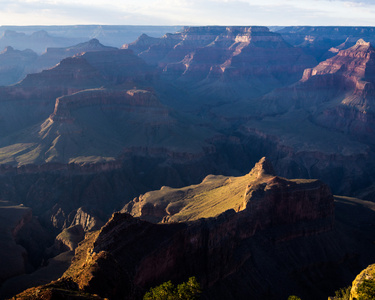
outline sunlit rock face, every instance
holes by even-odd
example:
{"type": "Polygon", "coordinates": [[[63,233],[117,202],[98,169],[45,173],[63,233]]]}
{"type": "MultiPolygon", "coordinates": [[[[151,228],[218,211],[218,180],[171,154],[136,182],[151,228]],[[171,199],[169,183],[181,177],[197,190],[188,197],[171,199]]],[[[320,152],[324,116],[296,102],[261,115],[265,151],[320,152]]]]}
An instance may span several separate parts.
{"type": "MultiPolygon", "coordinates": [[[[184,211],[189,218],[172,219],[178,212],[170,210],[165,212],[172,218],[163,218],[164,224],[149,223],[124,213],[116,213],[101,230],[84,241],[77,249],[75,261],[64,277],[73,279],[83,290],[103,296],[117,298],[124,294],[136,296],[141,294],[145,288],[167,280],[179,281],[190,274],[197,276],[208,294],[215,290],[215,284],[220,284],[230,277],[239,282],[244,271],[250,279],[263,281],[262,267],[253,265],[254,259],[267,260],[267,254],[259,254],[255,248],[260,239],[269,247],[290,247],[295,242],[304,250],[314,241],[331,234],[333,227],[333,197],[328,187],[322,182],[315,180],[287,180],[274,175],[272,166],[263,158],[250,173],[242,178],[226,178],[218,176],[209,176],[201,184],[176,190],[164,187],[158,194],[165,193],[161,198],[152,200],[155,206],[169,200],[175,203],[192,195],[206,194],[205,200],[216,215],[207,210],[206,216],[192,217],[194,201],[186,200],[186,205],[180,212],[184,211]],[[239,206],[228,209],[225,203],[234,204],[230,193],[215,205],[208,195],[225,186],[232,191],[240,186],[239,206]],[[87,267],[79,268],[84,260],[87,267]],[[112,278],[111,284],[103,278],[112,278]],[[110,270],[117,276],[106,274],[110,270]],[[177,198],[171,197],[170,192],[177,198]]],[[[262,298],[269,282],[261,284],[258,290],[240,288],[236,293],[231,294],[229,290],[222,288],[230,299],[242,298],[250,292],[262,298]]],[[[292,271],[296,266],[289,261],[284,267],[287,273],[292,271]]],[[[321,259],[320,254],[316,254],[307,264],[315,264],[321,259]]],[[[279,253],[279,257],[272,259],[276,265],[281,263],[283,254],[279,253]]],[[[153,209],[154,217],[159,217],[160,210],[153,209]]],[[[150,209],[143,217],[148,218],[152,212],[150,209]]],[[[144,200],[138,198],[133,207],[139,202],[144,200]]],[[[299,265],[304,259],[298,257],[299,265]]],[[[153,195],[148,195],[149,202],[153,195]]]]}

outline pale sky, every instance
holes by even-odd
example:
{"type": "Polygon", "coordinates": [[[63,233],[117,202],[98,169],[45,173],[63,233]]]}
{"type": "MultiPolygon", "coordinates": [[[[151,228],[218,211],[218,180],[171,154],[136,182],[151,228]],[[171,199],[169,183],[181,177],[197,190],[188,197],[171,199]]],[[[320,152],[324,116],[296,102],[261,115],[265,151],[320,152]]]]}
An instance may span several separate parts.
{"type": "Polygon", "coordinates": [[[375,0],[226,0],[114,0],[110,1],[106,0],[0,0],[0,25],[67,25],[90,24],[117,25],[285,25],[329,25],[352,26],[375,26],[375,0]]]}

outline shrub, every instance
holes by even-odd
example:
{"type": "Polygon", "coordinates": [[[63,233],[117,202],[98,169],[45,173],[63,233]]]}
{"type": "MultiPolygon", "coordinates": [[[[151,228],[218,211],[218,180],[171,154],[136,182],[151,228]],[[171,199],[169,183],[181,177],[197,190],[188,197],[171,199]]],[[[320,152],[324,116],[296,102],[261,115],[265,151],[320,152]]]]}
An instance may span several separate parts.
{"type": "Polygon", "coordinates": [[[349,300],[350,298],[351,286],[347,286],[349,287],[338,289],[340,290],[335,291],[335,299],[340,300],[349,300]]]}
{"type": "Polygon", "coordinates": [[[193,300],[197,299],[201,291],[200,285],[195,277],[190,277],[187,282],[182,283],[175,287],[171,281],[166,282],[154,288],[151,288],[144,296],[143,300],[193,300]]]}
{"type": "Polygon", "coordinates": [[[375,282],[374,280],[370,280],[366,279],[358,286],[357,290],[358,296],[358,300],[371,300],[375,299],[375,282]]]}

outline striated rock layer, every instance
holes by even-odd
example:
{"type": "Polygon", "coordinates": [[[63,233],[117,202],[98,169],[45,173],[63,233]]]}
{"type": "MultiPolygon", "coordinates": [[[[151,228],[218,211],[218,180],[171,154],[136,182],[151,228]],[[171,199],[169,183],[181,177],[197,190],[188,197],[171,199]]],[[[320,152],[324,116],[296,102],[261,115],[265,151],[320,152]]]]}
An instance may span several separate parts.
{"type": "MultiPolygon", "coordinates": [[[[154,224],[134,218],[127,214],[116,213],[100,231],[92,234],[77,248],[75,258],[72,265],[62,278],[75,281],[83,291],[118,300],[126,294],[131,298],[137,298],[142,295],[144,289],[167,280],[178,282],[192,275],[198,276],[208,297],[224,299],[246,299],[250,293],[259,299],[280,297],[295,285],[291,273],[299,268],[316,263],[323,258],[315,252],[322,253],[322,241],[317,242],[315,251],[311,252],[308,248],[321,234],[325,240],[333,226],[333,198],[327,186],[320,181],[312,180],[291,181],[269,174],[267,163],[263,158],[251,172],[251,176],[243,186],[243,206],[238,212],[225,208],[215,216],[188,222],[154,224]],[[271,254],[257,252],[263,247],[282,248],[286,251],[291,251],[298,262],[295,266],[288,261],[284,266],[283,271],[271,268],[274,273],[264,282],[267,277],[261,266],[254,264],[257,260],[264,261],[271,254]],[[235,292],[224,288],[226,295],[221,297],[215,297],[215,286],[234,276],[239,280],[240,289],[235,292]],[[245,278],[259,283],[260,287],[250,286],[244,290],[240,278],[245,270],[249,271],[245,278]],[[275,281],[275,276],[280,277],[285,287],[273,292],[267,290],[272,286],[281,286],[275,281]],[[298,249],[293,250],[293,246],[299,239],[303,239],[298,249]],[[308,261],[303,262],[303,255],[309,256],[308,261]]],[[[273,263],[280,266],[282,252],[273,263]]],[[[329,259],[334,259],[334,253],[328,253],[329,259]]],[[[200,187],[191,187],[192,192],[200,187]]],[[[268,266],[264,268],[269,272],[268,266]]]]}
{"type": "Polygon", "coordinates": [[[232,98],[241,97],[258,96],[276,87],[291,83],[301,77],[303,69],[316,63],[315,59],[307,55],[300,49],[294,48],[283,40],[279,34],[271,32],[265,27],[254,26],[250,27],[233,26],[229,27],[219,26],[208,26],[204,27],[187,27],[180,32],[173,34],[168,34],[158,39],[151,38],[144,35],[134,42],[123,46],[123,48],[131,49],[148,63],[158,65],[164,76],[169,79],[181,81],[182,84],[188,82],[198,83],[198,95],[222,97],[226,95],[232,98]]]}
{"type": "Polygon", "coordinates": [[[374,115],[375,99],[375,51],[371,44],[359,39],[356,44],[348,49],[339,51],[337,55],[322,62],[314,68],[306,69],[302,78],[299,82],[285,89],[276,90],[264,97],[264,106],[263,113],[268,114],[277,114],[300,110],[309,114],[309,120],[320,126],[333,130],[342,132],[348,135],[352,135],[368,144],[372,144],[371,139],[375,132],[375,119],[374,115]]]}
{"type": "MultiPolygon", "coordinates": [[[[318,180],[287,180],[274,175],[273,167],[263,158],[248,175],[241,177],[208,176],[201,184],[180,189],[165,188],[151,193],[164,193],[164,197],[147,197],[155,200],[154,204],[166,202],[173,203],[174,197],[186,199],[186,205],[181,211],[186,210],[185,221],[181,218],[181,222],[169,222],[180,213],[164,209],[164,216],[169,214],[170,219],[157,215],[164,223],[155,224],[131,216],[125,213],[115,213],[101,230],[86,234],[86,239],[78,246],[71,266],[56,284],[77,292],[94,294],[111,299],[140,299],[148,288],[169,280],[176,283],[184,281],[190,276],[196,276],[204,289],[204,297],[208,299],[250,299],[277,299],[286,299],[288,295],[295,294],[305,299],[325,299],[340,287],[344,286],[372,259],[375,248],[373,242],[374,206],[364,201],[342,197],[336,198],[336,221],[334,215],[333,197],[326,185],[318,180]],[[191,200],[193,194],[201,197],[215,212],[206,211],[206,218],[192,218],[187,223],[186,218],[193,210],[194,202],[199,202],[198,198],[191,200]],[[234,193],[227,193],[236,200],[225,197],[215,204],[211,199],[225,191],[225,186],[234,193]],[[241,194],[240,207],[235,205],[241,194]],[[223,202],[229,202],[229,208],[223,202]]],[[[50,288],[50,285],[26,291],[19,296],[31,295],[50,288]]],[[[158,214],[163,213],[159,208],[158,214]]]]}

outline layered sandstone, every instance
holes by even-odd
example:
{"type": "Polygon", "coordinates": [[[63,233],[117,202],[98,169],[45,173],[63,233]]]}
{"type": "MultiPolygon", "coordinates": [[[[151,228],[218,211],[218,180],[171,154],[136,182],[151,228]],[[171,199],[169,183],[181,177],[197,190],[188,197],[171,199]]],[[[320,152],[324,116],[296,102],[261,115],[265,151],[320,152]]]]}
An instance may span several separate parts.
{"type": "Polygon", "coordinates": [[[232,98],[239,95],[256,96],[275,87],[291,83],[299,78],[306,67],[314,65],[316,62],[311,56],[305,55],[301,49],[294,48],[284,41],[279,34],[271,32],[265,27],[248,27],[234,26],[230,27],[218,26],[208,26],[206,27],[187,27],[180,32],[173,34],[168,34],[159,39],[151,39],[145,36],[140,37],[137,41],[123,46],[123,48],[131,49],[149,63],[157,64],[167,79],[186,81],[197,83],[202,81],[207,87],[198,91],[202,94],[211,94],[220,97],[231,94],[232,98]],[[232,86],[226,86],[229,81],[232,86]]]}
{"type": "MultiPolygon", "coordinates": [[[[139,297],[145,288],[166,280],[182,280],[189,274],[198,276],[205,289],[209,289],[224,279],[240,272],[252,259],[256,252],[252,252],[252,243],[262,236],[262,232],[267,232],[264,238],[272,243],[287,243],[299,237],[312,237],[331,231],[333,224],[333,198],[327,186],[318,181],[291,181],[269,174],[272,169],[263,158],[249,175],[253,176],[252,181],[248,177],[243,186],[243,208],[236,212],[232,209],[223,208],[215,216],[188,222],[153,224],[134,218],[127,214],[116,213],[106,225],[98,232],[89,236],[81,246],[77,248],[76,257],[71,267],[65,274],[62,280],[71,278],[85,291],[116,299],[125,294],[131,297],[139,297]],[[107,277],[110,269],[111,275],[107,277]]],[[[191,188],[190,194],[200,189],[199,185],[191,188]]],[[[204,181],[213,181],[216,179],[211,177],[204,181]]],[[[222,201],[232,201],[230,197],[222,201]]],[[[207,191],[208,195],[215,191],[207,191]]],[[[261,298],[262,292],[258,291],[261,298]]]]}
{"type": "Polygon", "coordinates": [[[340,131],[348,135],[354,135],[366,143],[371,142],[371,138],[375,132],[374,104],[375,96],[375,51],[371,44],[359,39],[356,44],[348,49],[339,51],[337,55],[322,62],[314,68],[306,69],[300,82],[284,89],[277,90],[264,97],[264,105],[260,110],[267,114],[277,114],[300,110],[309,114],[311,121],[330,130],[340,131]]]}
{"type": "Polygon", "coordinates": [[[251,211],[251,219],[255,219],[258,227],[266,227],[273,222],[277,223],[294,222],[300,217],[308,219],[324,218],[324,214],[332,213],[332,207],[327,206],[326,212],[322,211],[323,215],[318,217],[315,213],[317,209],[314,205],[323,207],[325,199],[323,195],[329,193],[327,188],[317,181],[291,181],[275,176],[273,168],[263,157],[256,165],[250,173],[242,177],[208,176],[198,185],[177,189],[165,187],[158,191],[149,192],[138,197],[124,207],[123,211],[145,220],[153,222],[180,222],[196,220],[200,218],[215,217],[228,210],[243,211],[251,211]],[[310,203],[304,194],[304,190],[316,191],[318,197],[323,202],[319,204],[310,203]],[[289,202],[293,203],[294,208],[302,211],[290,211],[289,202]],[[279,210],[280,215],[276,216],[270,212],[279,210]],[[302,205],[306,208],[311,205],[310,209],[302,210],[302,205]],[[266,224],[261,224],[267,218],[266,224]],[[297,201],[302,201],[297,205],[297,201]]]}

